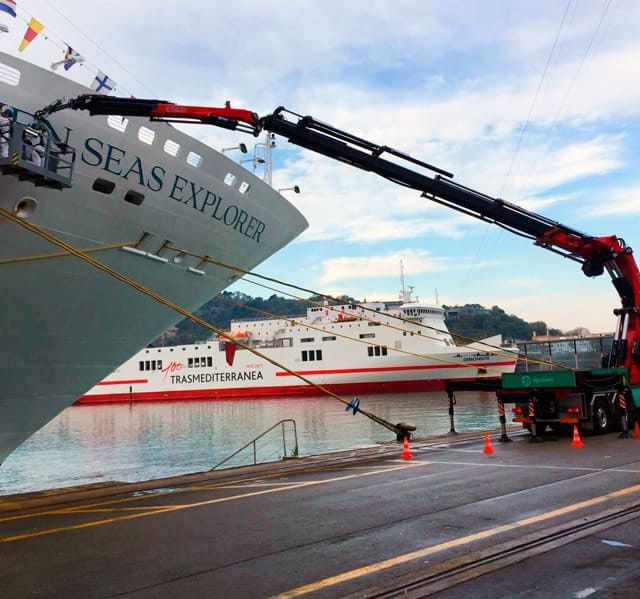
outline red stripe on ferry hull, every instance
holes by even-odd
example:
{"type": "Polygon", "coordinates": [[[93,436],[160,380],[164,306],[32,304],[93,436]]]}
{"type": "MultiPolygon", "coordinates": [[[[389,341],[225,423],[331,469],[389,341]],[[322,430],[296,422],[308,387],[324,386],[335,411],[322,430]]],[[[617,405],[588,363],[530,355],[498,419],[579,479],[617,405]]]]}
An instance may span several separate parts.
{"type": "MultiPolygon", "coordinates": [[[[74,405],[81,405],[103,403],[116,403],[156,401],[197,400],[237,399],[254,399],[270,397],[300,396],[318,396],[323,394],[311,385],[293,385],[291,386],[276,386],[212,389],[138,392],[128,393],[99,394],[83,396],[76,401],[74,405]]],[[[445,379],[426,380],[370,382],[326,384],[322,387],[335,393],[351,395],[360,394],[389,393],[444,390],[445,379]]],[[[483,377],[487,380],[496,380],[497,377],[483,377]]],[[[456,381],[477,379],[455,378],[456,381]]]]}

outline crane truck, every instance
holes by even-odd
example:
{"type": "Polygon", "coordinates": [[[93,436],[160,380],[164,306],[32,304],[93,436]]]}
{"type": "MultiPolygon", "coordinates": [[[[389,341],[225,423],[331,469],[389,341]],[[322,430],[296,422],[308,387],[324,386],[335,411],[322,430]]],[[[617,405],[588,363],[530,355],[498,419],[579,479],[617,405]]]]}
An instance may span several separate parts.
{"type": "Polygon", "coordinates": [[[601,434],[618,425],[627,437],[629,424],[640,419],[640,274],[631,248],[618,236],[592,236],[496,197],[490,196],[455,182],[451,173],[386,145],[379,145],[308,116],[298,114],[281,107],[263,117],[252,111],[232,108],[228,101],[223,107],[186,106],[153,99],[120,98],[93,94],[85,94],[69,100],[60,99],[35,114],[40,120],[62,109],[88,110],[91,115],[111,115],[145,117],[153,121],[200,123],[251,133],[256,136],[265,131],[283,136],[291,143],[360,169],[374,173],[395,183],[418,191],[425,198],[528,239],[538,246],[581,264],[582,271],[588,277],[597,277],[607,272],[620,299],[620,306],[614,309],[617,325],[610,353],[604,357],[600,368],[585,370],[562,369],[537,372],[505,373],[495,387],[498,402],[514,404],[514,420],[530,430],[534,441],[547,426],[579,425],[601,434]]]}

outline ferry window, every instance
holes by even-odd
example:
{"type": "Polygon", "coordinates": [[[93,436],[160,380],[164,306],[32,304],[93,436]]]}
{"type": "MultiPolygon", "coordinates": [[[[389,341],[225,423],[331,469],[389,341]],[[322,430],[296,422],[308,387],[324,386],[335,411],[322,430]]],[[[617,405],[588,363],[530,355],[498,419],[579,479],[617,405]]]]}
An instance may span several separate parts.
{"type": "Polygon", "coordinates": [[[177,156],[180,148],[179,144],[173,140],[167,139],[165,143],[163,148],[166,153],[174,157],[177,156]]]}
{"type": "Polygon", "coordinates": [[[301,352],[302,356],[302,361],[306,362],[307,360],[307,350],[304,350],[301,352]]]}
{"type": "Polygon", "coordinates": [[[315,352],[312,350],[311,349],[308,353],[309,361],[314,361],[315,359],[315,352]]]}
{"type": "Polygon", "coordinates": [[[146,360],[148,361],[145,361],[145,370],[150,370],[150,361],[146,360]]]}
{"type": "Polygon", "coordinates": [[[145,362],[141,361],[139,363],[139,370],[142,371],[144,370],[144,363],[145,362]]]}
{"type": "Polygon", "coordinates": [[[375,356],[380,356],[380,346],[375,346],[374,350],[375,356]]]}
{"type": "Polygon", "coordinates": [[[20,71],[7,65],[3,63],[0,63],[0,81],[1,81],[10,85],[17,86],[19,83],[21,75],[20,71]]]}
{"type": "Polygon", "coordinates": [[[321,340],[326,341],[335,341],[336,339],[336,337],[334,336],[325,336],[321,338],[323,339],[321,340]]]}
{"type": "Polygon", "coordinates": [[[200,359],[199,357],[195,357],[194,360],[194,367],[199,367],[200,365],[200,359]]]}
{"type": "Polygon", "coordinates": [[[154,131],[146,127],[141,126],[138,131],[138,139],[144,143],[150,145],[154,142],[156,135],[154,131]]]}
{"type": "Polygon", "coordinates": [[[157,361],[153,360],[151,362],[151,368],[152,370],[156,370],[156,362],[157,361]]]}
{"type": "Polygon", "coordinates": [[[387,355],[387,347],[385,346],[384,345],[381,349],[382,355],[385,356],[387,355]]]}
{"type": "Polygon", "coordinates": [[[239,187],[239,189],[238,189],[240,193],[245,194],[250,188],[250,184],[249,184],[246,182],[242,182],[239,187]]]}
{"type": "Polygon", "coordinates": [[[213,357],[209,356],[207,358],[207,365],[208,367],[212,367],[213,363],[212,362],[212,358],[213,357]]]}
{"type": "Polygon", "coordinates": [[[188,358],[188,368],[193,368],[193,358],[188,358]]]}
{"type": "Polygon", "coordinates": [[[300,341],[302,343],[314,342],[314,338],[301,338],[300,341]]]}
{"type": "Polygon", "coordinates": [[[111,194],[115,188],[115,183],[101,178],[96,178],[92,186],[92,189],[101,193],[106,194],[111,194]]]}
{"type": "Polygon", "coordinates": [[[370,321],[368,324],[368,326],[380,326],[381,323],[380,322],[376,322],[370,321]]]}
{"type": "Polygon", "coordinates": [[[375,333],[368,333],[364,334],[360,334],[359,337],[361,339],[369,338],[373,338],[375,337],[375,333]]]}
{"type": "Polygon", "coordinates": [[[374,354],[374,348],[371,346],[370,346],[367,348],[368,352],[368,356],[373,356],[374,354]]]}
{"type": "Polygon", "coordinates": [[[224,179],[224,183],[230,186],[234,185],[237,179],[237,177],[231,173],[227,173],[224,179]]]}
{"type": "Polygon", "coordinates": [[[322,350],[316,350],[316,360],[322,360],[322,350]]]}
{"type": "Polygon", "coordinates": [[[130,189],[125,195],[124,200],[135,205],[142,205],[145,196],[143,194],[136,192],[130,189]]]}
{"type": "Polygon", "coordinates": [[[112,116],[108,116],[107,121],[108,125],[114,129],[120,132],[124,132],[128,126],[129,120],[123,117],[115,115],[110,115],[112,116]]]}
{"type": "Polygon", "coordinates": [[[200,167],[202,163],[202,156],[194,152],[189,152],[186,159],[187,164],[196,168],[200,167]]]}
{"type": "Polygon", "coordinates": [[[157,362],[157,366],[158,370],[162,370],[162,360],[158,360],[157,362]]]}

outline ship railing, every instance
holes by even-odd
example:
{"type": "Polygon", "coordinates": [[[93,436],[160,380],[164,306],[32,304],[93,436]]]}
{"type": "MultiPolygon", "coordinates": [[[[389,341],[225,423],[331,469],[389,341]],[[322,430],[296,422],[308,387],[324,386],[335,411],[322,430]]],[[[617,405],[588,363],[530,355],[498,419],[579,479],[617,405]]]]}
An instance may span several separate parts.
{"type": "Polygon", "coordinates": [[[21,180],[29,180],[37,186],[43,186],[57,189],[70,188],[75,158],[75,150],[60,138],[49,122],[45,119],[36,120],[32,114],[20,109],[15,109],[15,114],[10,127],[8,146],[0,155],[0,168],[3,174],[14,175],[21,180]]]}
{"type": "Polygon", "coordinates": [[[282,459],[297,458],[299,453],[296,423],[294,419],[285,419],[278,422],[250,441],[211,468],[211,471],[215,470],[235,457],[248,448],[252,446],[253,454],[253,465],[257,465],[257,442],[263,438],[268,434],[279,427],[281,427],[283,452],[282,459]],[[291,422],[294,439],[294,445],[291,451],[291,455],[287,455],[287,438],[285,425],[291,422]]]}

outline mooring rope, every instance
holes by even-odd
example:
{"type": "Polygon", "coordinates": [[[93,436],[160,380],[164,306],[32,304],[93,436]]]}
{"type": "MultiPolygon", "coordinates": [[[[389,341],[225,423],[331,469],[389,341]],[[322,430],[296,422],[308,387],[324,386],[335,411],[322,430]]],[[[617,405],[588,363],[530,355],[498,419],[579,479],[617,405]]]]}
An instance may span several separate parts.
{"type": "Polygon", "coordinates": [[[68,244],[36,225],[18,217],[0,206],[0,215],[51,243],[108,275],[131,287],[205,328],[232,343],[249,351],[275,366],[282,369],[325,394],[332,397],[354,411],[360,413],[398,435],[405,432],[402,428],[366,410],[354,406],[354,401],[350,402],[293,370],[240,341],[171,301],[130,278],[68,244]]]}

